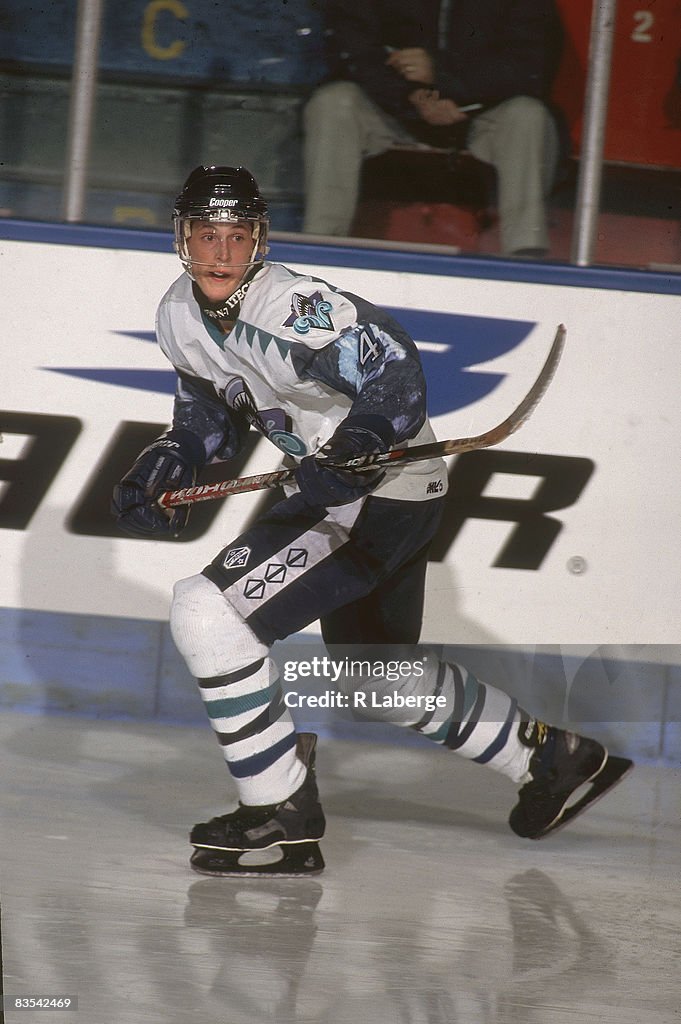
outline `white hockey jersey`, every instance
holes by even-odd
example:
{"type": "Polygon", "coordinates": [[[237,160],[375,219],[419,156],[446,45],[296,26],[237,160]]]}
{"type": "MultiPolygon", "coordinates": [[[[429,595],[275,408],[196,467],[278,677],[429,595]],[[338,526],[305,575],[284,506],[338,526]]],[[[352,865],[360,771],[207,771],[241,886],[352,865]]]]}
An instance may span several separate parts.
{"type": "MultiPolygon", "coordinates": [[[[348,415],[381,416],[392,423],[395,447],[432,441],[434,436],[426,414],[425,384],[416,346],[402,327],[382,310],[315,277],[300,275],[276,263],[266,263],[245,287],[236,322],[227,335],[198,304],[190,277],[184,272],[167,291],[157,310],[156,329],[159,346],[179,373],[174,424],[192,429],[203,439],[209,459],[237,454],[224,395],[238,377],[246,384],[269,440],[295,461],[318,451],[348,415]]],[[[374,495],[402,500],[425,500],[443,495],[447,488],[446,468],[441,458],[388,469],[374,495]]]]}

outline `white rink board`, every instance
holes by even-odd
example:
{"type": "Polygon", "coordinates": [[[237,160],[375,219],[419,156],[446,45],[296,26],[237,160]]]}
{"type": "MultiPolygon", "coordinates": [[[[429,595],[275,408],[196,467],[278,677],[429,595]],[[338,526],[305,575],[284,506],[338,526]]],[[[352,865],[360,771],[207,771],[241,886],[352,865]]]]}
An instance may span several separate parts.
{"type": "MultiPolygon", "coordinates": [[[[514,524],[468,519],[442,562],[431,563],[424,640],[466,644],[673,644],[679,642],[678,609],[681,602],[681,477],[677,452],[681,430],[678,296],[345,268],[303,268],[386,306],[535,323],[521,344],[475,368],[478,373],[503,374],[500,384],[478,401],[433,419],[438,438],[475,434],[503,419],[529,388],[544,359],[559,321],[568,325],[568,343],[558,374],[532,419],[500,448],[510,451],[591,460],[595,470],[575,502],[550,514],[562,527],[537,569],[498,568],[492,565],[514,524]]],[[[71,533],[66,521],[123,420],[166,424],[171,414],[172,396],[53,371],[71,369],[168,370],[166,362],[154,345],[132,335],[152,331],[157,301],[181,268],[172,254],[1,240],[3,410],[78,418],[83,426],[29,523],[23,529],[1,529],[0,607],[157,620],[166,619],[173,581],[196,572],[241,530],[260,497],[246,494],[226,501],[210,530],[196,541],[178,545],[71,533]]],[[[502,475],[488,484],[503,496],[530,499],[537,478],[502,475]]],[[[251,473],[278,466],[279,453],[262,442],[245,471],[251,473]]],[[[0,459],[14,461],[26,455],[26,438],[6,433],[0,459]]]]}

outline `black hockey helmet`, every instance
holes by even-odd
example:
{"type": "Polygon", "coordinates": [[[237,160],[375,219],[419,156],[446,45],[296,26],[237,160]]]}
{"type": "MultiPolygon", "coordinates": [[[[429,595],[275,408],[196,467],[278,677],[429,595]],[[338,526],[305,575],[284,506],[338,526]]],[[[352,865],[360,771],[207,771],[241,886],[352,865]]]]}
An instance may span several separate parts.
{"type": "Polygon", "coordinates": [[[186,244],[192,228],[192,221],[208,221],[226,224],[245,221],[252,227],[254,245],[249,266],[262,261],[266,257],[269,222],[267,203],[260,193],[258,185],[252,174],[243,167],[215,166],[199,166],[192,171],[175,201],[173,216],[176,251],[187,270],[191,273],[191,261],[186,244]]]}

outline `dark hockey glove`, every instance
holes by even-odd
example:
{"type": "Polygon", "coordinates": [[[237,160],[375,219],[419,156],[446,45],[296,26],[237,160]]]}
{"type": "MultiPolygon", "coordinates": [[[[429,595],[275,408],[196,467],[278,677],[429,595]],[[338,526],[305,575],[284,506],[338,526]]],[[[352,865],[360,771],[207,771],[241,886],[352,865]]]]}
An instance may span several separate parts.
{"type": "Polygon", "coordinates": [[[162,492],[190,486],[195,482],[197,472],[205,463],[205,451],[201,440],[189,430],[181,428],[166,432],[144,449],[120,483],[113,488],[112,512],[116,517],[118,526],[125,532],[134,536],[149,537],[161,533],[176,538],[186,524],[189,513],[189,506],[180,506],[170,511],[163,510],[154,502],[162,492]]]}
{"type": "Polygon", "coordinates": [[[309,505],[323,508],[351,503],[371,492],[386,475],[383,467],[358,471],[333,468],[329,463],[341,463],[349,459],[362,455],[387,452],[394,437],[392,426],[384,417],[365,416],[345,420],[316,455],[303,458],[295,474],[296,481],[303,497],[309,505]]]}

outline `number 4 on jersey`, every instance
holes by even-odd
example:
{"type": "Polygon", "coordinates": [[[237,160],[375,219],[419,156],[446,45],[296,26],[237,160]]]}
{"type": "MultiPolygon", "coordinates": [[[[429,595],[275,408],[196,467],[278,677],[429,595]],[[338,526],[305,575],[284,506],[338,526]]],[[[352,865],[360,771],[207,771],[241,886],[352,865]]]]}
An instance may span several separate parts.
{"type": "Polygon", "coordinates": [[[363,329],[359,338],[359,358],[360,364],[363,368],[368,362],[372,362],[382,355],[383,351],[381,346],[367,329],[363,329]]]}

